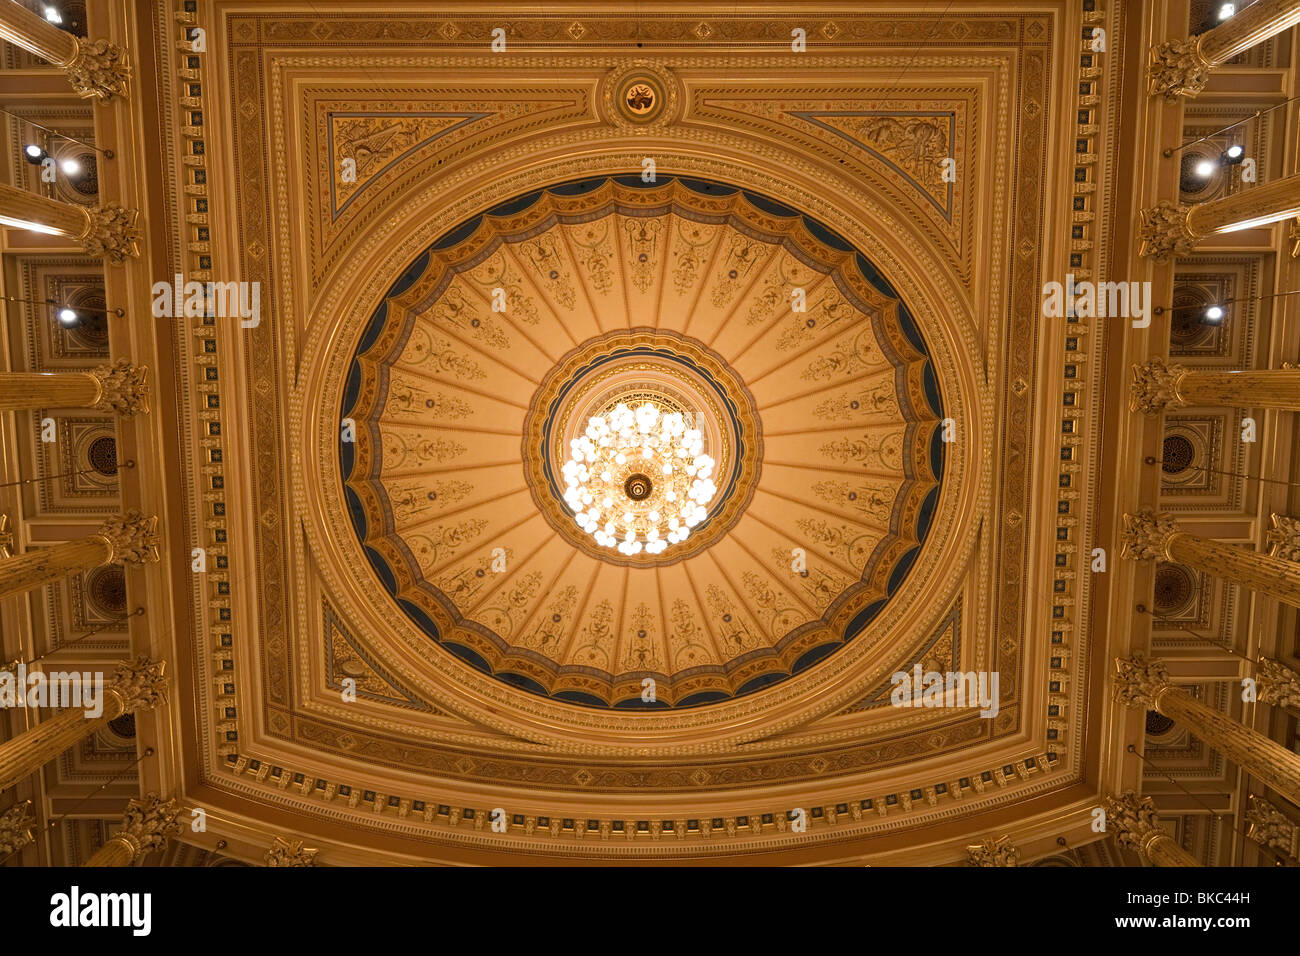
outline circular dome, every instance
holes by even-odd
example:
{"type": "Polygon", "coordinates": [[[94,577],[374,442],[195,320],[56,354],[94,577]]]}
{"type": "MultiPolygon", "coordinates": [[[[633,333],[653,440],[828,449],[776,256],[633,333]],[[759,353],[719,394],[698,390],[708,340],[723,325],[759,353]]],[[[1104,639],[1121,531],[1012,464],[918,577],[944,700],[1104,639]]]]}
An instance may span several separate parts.
{"type": "Polygon", "coordinates": [[[921,553],[939,497],[944,461],[942,398],[925,343],[903,302],[867,258],[822,224],[773,200],[721,183],[661,176],[652,184],[635,177],[595,177],[529,193],[450,230],[396,279],[358,338],[342,397],[338,461],[352,528],[396,609],[438,646],[512,688],[568,704],[635,710],[700,707],[756,692],[804,671],[868,630],[921,553]]]}

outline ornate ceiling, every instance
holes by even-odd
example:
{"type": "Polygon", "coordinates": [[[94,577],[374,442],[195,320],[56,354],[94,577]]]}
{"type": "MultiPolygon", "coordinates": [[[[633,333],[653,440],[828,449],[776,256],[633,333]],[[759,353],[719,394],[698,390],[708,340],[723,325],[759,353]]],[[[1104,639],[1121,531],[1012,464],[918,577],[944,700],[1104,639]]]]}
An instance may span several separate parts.
{"type": "Polygon", "coordinates": [[[766,857],[846,861],[905,851],[941,863],[1012,815],[1032,843],[1035,821],[1086,820],[1098,787],[1084,772],[1108,747],[1091,684],[1087,556],[1100,472],[1101,338],[1040,317],[1044,272],[1090,274],[1109,198],[1099,161],[1115,63],[1079,61],[1082,24],[1106,23],[1118,45],[1123,24],[1090,2],[963,5],[951,16],[836,4],[765,11],[511,12],[504,54],[491,51],[494,18],[472,7],[191,3],[158,4],[154,38],[170,66],[158,83],[166,192],[176,205],[167,268],[194,277],[261,282],[262,320],[252,328],[209,316],[178,321],[174,332],[175,460],[166,466],[172,554],[209,547],[215,570],[196,580],[174,567],[173,633],[189,682],[164,718],[177,733],[161,771],[235,840],[273,817],[347,862],[766,857]],[[627,395],[689,409],[718,468],[707,517],[663,552],[625,554],[594,541],[565,502],[564,460],[589,416],[627,395]],[[890,674],[922,669],[999,673],[997,711],[890,707],[890,674]],[[205,54],[182,50],[183,31],[199,21],[209,29],[205,54]],[[807,29],[808,52],[786,52],[792,29],[807,29]],[[811,814],[807,835],[788,829],[795,807],[811,814]],[[503,833],[486,822],[498,806],[509,819],[503,833]]]}

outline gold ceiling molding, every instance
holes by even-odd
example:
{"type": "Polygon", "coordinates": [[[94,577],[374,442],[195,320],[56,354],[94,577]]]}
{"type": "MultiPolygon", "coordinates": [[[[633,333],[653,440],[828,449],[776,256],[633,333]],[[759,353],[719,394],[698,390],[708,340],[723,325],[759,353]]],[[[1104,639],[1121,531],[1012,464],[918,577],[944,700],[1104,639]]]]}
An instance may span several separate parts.
{"type": "MultiPolygon", "coordinates": [[[[972,198],[954,190],[953,214],[980,239],[960,244],[936,222],[934,183],[904,184],[907,128],[852,129],[873,144],[851,162],[844,136],[797,117],[761,132],[692,119],[693,91],[726,82],[706,75],[739,63],[735,56],[681,52],[646,57],[682,83],[681,114],[636,143],[608,127],[599,98],[620,57],[577,49],[618,33],[620,20],[583,19],[579,41],[555,18],[530,20],[521,39],[555,51],[521,55],[512,70],[564,65],[580,76],[592,120],[472,144],[473,122],[444,135],[419,126],[404,134],[419,145],[408,156],[396,145],[346,209],[349,222],[326,267],[299,214],[322,194],[290,171],[327,168],[311,136],[309,97],[330,98],[330,72],[360,62],[389,79],[436,65],[417,45],[464,43],[486,23],[457,17],[415,18],[400,39],[374,34],[378,18],[235,14],[208,63],[229,70],[233,101],[203,124],[214,190],[231,204],[239,182],[241,235],[219,267],[265,283],[266,314],[260,328],[223,337],[222,376],[241,386],[209,384],[195,392],[221,403],[194,410],[193,428],[220,421],[239,442],[224,440],[226,491],[201,491],[198,538],[229,532],[231,560],[257,568],[232,608],[248,644],[223,651],[222,601],[200,602],[199,680],[239,709],[237,740],[219,741],[210,719],[202,726],[213,784],[336,821],[396,828],[413,837],[518,844],[469,823],[463,809],[488,806],[469,795],[497,786],[550,789],[576,825],[555,835],[571,840],[583,807],[610,833],[618,818],[595,810],[654,755],[659,797],[675,828],[686,801],[721,810],[721,827],[686,827],[687,839],[744,838],[738,805],[764,806],[739,792],[765,785],[767,769],[816,738],[814,723],[860,701],[927,646],[960,593],[969,666],[1006,668],[1002,729],[929,715],[878,737],[874,728],[909,723],[866,711],[834,720],[863,723],[823,738],[847,741],[831,762],[807,757],[790,782],[803,792],[839,790],[818,808],[835,821],[822,839],[837,839],[857,810],[881,813],[875,830],[975,811],[1068,783],[1034,741],[1044,724],[1038,691],[1021,668],[1044,666],[1039,654],[1024,657],[1023,604],[997,584],[1026,574],[1029,462],[1038,451],[1029,416],[1039,380],[1032,351],[1013,350],[1004,368],[989,362],[1005,342],[1036,342],[1036,264],[1044,227],[1043,157],[1065,145],[1045,143],[1049,101],[1045,52],[1079,17],[1067,7],[1062,18],[1041,12],[968,19],[903,18],[904,33],[939,28],[970,65],[1000,75],[992,87],[951,68],[943,79],[909,74],[906,110],[931,85],[950,99],[975,97],[951,142],[973,142],[970,160],[1013,172],[969,177],[992,186],[972,198]],[[640,173],[648,151],[662,172],[735,184],[812,216],[864,252],[907,303],[930,348],[960,438],[945,465],[945,489],[923,557],[862,641],[770,690],[689,713],[654,714],[658,738],[650,748],[625,743],[643,715],[593,714],[509,692],[378,610],[387,598],[339,518],[347,513],[333,469],[338,425],[324,396],[342,395],[346,357],[393,278],[444,233],[512,196],[581,176],[640,173]],[[521,758],[512,764],[433,743],[444,732],[410,728],[396,705],[371,700],[347,706],[321,693],[320,646],[324,605],[302,595],[321,591],[373,665],[419,700],[465,719],[521,758]],[[955,248],[977,257],[981,310],[976,314],[955,248]],[[230,497],[254,517],[232,526],[210,510],[230,497]],[[438,152],[459,136],[464,149],[453,160],[438,152]],[[794,144],[824,134],[817,150],[794,144]]],[[[854,14],[833,20],[844,39],[882,44],[872,95],[881,100],[911,52],[891,18],[854,14]]],[[[339,75],[336,113],[360,112],[377,121],[390,90],[339,75]]],[[[805,60],[828,75],[818,90],[847,90],[842,71],[862,72],[860,48],[805,60]]],[[[501,61],[447,47],[466,70],[502,70],[501,61]]],[[[775,839],[777,807],[769,802],[754,838],[775,839]]],[[[472,114],[471,103],[429,102],[426,112],[472,114]]],[[[511,831],[541,839],[537,808],[511,831]]],[[[633,855],[657,839],[652,826],[626,843],[633,855]]],[[[753,93],[757,104],[788,93],[787,82],[753,93]]],[[[1083,707],[1056,719],[1075,738],[1083,707]]],[[[209,337],[199,328],[181,344],[189,355],[209,337]]],[[[373,139],[380,154],[401,128],[373,139]]],[[[780,55],[755,54],[784,70],[780,55]]]]}

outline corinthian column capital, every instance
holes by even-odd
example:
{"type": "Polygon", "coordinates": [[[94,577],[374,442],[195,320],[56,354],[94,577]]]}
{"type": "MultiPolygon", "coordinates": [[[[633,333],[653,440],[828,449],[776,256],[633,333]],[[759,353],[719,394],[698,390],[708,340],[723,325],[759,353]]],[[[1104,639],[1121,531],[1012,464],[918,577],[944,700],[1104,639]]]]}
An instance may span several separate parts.
{"type": "Polygon", "coordinates": [[[154,516],[145,516],[139,511],[131,510],[125,514],[107,519],[95,533],[108,542],[111,553],[105,562],[122,561],[128,563],[158,562],[159,558],[158,518],[154,516]]]}
{"type": "Polygon", "coordinates": [[[1019,867],[1020,849],[1012,844],[1009,836],[1003,836],[997,839],[985,838],[980,845],[967,846],[968,865],[978,867],[1019,867]]]}
{"type": "Polygon", "coordinates": [[[269,867],[308,867],[315,866],[315,858],[319,850],[314,848],[305,848],[303,841],[297,841],[291,842],[284,838],[277,836],[265,856],[265,865],[269,867]]]}
{"type": "Polygon", "coordinates": [[[136,226],[138,212],[123,207],[114,201],[86,211],[89,220],[86,233],[81,238],[84,251],[89,255],[108,259],[111,263],[120,264],[127,257],[138,257],[140,253],[139,246],[141,235],[136,226]]]}
{"type": "Polygon", "coordinates": [[[32,842],[31,830],[36,824],[31,811],[32,803],[28,800],[12,807],[0,817],[0,853],[6,856],[19,850],[32,842]]]}
{"type": "Polygon", "coordinates": [[[1258,662],[1255,676],[1259,700],[1270,705],[1300,710],[1300,674],[1276,660],[1262,657],[1258,662]]]}
{"type": "Polygon", "coordinates": [[[1119,796],[1108,796],[1104,802],[1107,830],[1114,829],[1117,843],[1146,856],[1147,848],[1153,840],[1168,835],[1158,823],[1158,811],[1151,797],[1140,797],[1130,789],[1119,796]]]}
{"type": "Polygon", "coordinates": [[[177,818],[182,810],[175,799],[164,801],[156,794],[148,794],[142,799],[129,801],[124,816],[122,829],[115,833],[113,839],[127,844],[131,851],[133,861],[138,860],[148,853],[163,848],[168,838],[178,835],[181,828],[177,818]]]}
{"type": "Polygon", "coordinates": [[[1264,798],[1257,795],[1250,795],[1244,820],[1249,826],[1246,836],[1261,846],[1268,846],[1286,855],[1294,858],[1300,848],[1300,829],[1274,805],[1264,798]]]}
{"type": "Polygon", "coordinates": [[[1208,81],[1213,64],[1202,54],[1199,36],[1169,40],[1152,47],[1149,53],[1147,72],[1149,94],[1162,95],[1171,102],[1181,95],[1194,96],[1202,90],[1208,81]]]}
{"type": "Polygon", "coordinates": [[[83,98],[95,98],[106,102],[114,96],[125,96],[130,73],[125,51],[104,39],[90,40],[73,36],[74,52],[70,61],[62,65],[74,90],[83,98]]]}
{"type": "Polygon", "coordinates": [[[152,709],[164,701],[166,689],[165,661],[153,661],[141,654],[135,661],[124,661],[117,665],[113,683],[106,689],[121,701],[123,713],[134,713],[141,710],[152,709]]]}
{"type": "Polygon", "coordinates": [[[1156,513],[1149,509],[1142,509],[1135,513],[1125,513],[1123,517],[1124,527],[1121,533],[1121,557],[1139,560],[1170,560],[1169,544],[1172,537],[1180,531],[1174,519],[1166,515],[1156,513]]]}
{"type": "Polygon", "coordinates": [[[1160,661],[1149,661],[1141,654],[1126,658],[1116,658],[1115,702],[1128,706],[1137,706],[1146,709],[1156,709],[1161,693],[1171,686],[1166,665],[1160,661]]]}
{"type": "Polygon", "coordinates": [[[134,366],[124,359],[111,365],[99,366],[88,373],[95,378],[99,386],[99,396],[92,407],[102,410],[111,410],[125,417],[132,417],[137,413],[148,413],[149,407],[148,367],[144,366],[134,366]]]}
{"type": "Polygon", "coordinates": [[[1152,358],[1146,362],[1132,365],[1133,378],[1130,387],[1130,410],[1153,416],[1169,408],[1181,408],[1186,404],[1178,394],[1178,383],[1188,369],[1178,364],[1167,364],[1161,358],[1152,358]]]}
{"type": "Polygon", "coordinates": [[[1186,256],[1193,250],[1197,237],[1188,224],[1190,208],[1167,200],[1161,200],[1154,206],[1141,211],[1138,237],[1141,244],[1139,255],[1153,258],[1158,262],[1164,262],[1174,255],[1186,256]]]}
{"type": "Polygon", "coordinates": [[[1266,543],[1270,547],[1272,556],[1286,560],[1300,562],[1300,519],[1273,513],[1271,517],[1273,527],[1267,532],[1266,543]]]}

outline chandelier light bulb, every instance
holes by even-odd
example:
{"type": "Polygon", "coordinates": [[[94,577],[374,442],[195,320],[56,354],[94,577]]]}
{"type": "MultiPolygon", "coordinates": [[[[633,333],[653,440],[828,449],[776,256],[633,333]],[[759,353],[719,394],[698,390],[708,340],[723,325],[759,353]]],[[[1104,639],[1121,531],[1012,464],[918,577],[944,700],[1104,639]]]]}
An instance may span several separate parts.
{"type": "Polygon", "coordinates": [[[687,427],[693,419],[667,405],[638,397],[636,402],[619,401],[613,408],[589,418],[581,434],[569,442],[570,453],[561,470],[567,485],[564,495],[578,525],[596,544],[629,556],[641,553],[655,555],[686,539],[690,529],[708,518],[708,507],[719,492],[711,477],[717,462],[705,452],[703,431],[687,427]]]}

